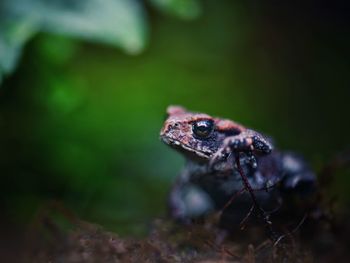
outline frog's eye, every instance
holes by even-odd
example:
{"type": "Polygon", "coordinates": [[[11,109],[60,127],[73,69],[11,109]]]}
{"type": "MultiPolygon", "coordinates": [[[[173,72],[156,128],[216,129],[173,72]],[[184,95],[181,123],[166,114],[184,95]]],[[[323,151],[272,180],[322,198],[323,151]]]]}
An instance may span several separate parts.
{"type": "Polygon", "coordinates": [[[203,139],[208,138],[211,134],[214,128],[214,124],[212,120],[199,120],[201,121],[194,122],[192,125],[192,130],[195,136],[199,138],[199,139],[203,139]]]}

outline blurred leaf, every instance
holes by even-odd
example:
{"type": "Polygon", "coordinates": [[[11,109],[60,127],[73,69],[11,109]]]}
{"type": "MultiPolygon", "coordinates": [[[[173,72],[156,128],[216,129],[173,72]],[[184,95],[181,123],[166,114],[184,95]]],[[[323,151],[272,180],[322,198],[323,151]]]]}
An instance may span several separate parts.
{"type": "Polygon", "coordinates": [[[201,12],[201,7],[198,0],[150,0],[151,3],[159,9],[165,13],[167,13],[178,17],[184,19],[193,19],[198,17],[201,12]]]}
{"type": "Polygon", "coordinates": [[[43,29],[49,32],[54,32],[79,37],[90,40],[109,44],[120,47],[125,51],[132,54],[140,52],[144,48],[146,35],[146,22],[143,10],[138,1],[132,0],[99,0],[69,1],[65,0],[57,1],[43,1],[31,0],[39,3],[35,11],[42,15],[42,21],[43,29]]]}
{"type": "Polygon", "coordinates": [[[33,21],[29,19],[23,19],[19,18],[15,20],[10,20],[3,16],[1,11],[0,13],[0,84],[1,82],[2,76],[10,73],[13,71],[20,56],[21,55],[22,47],[28,39],[34,35],[37,31],[37,24],[33,21]]]}
{"type": "Polygon", "coordinates": [[[3,0],[0,4],[0,80],[1,78],[1,73],[6,74],[10,73],[14,68],[20,56],[22,48],[27,41],[38,31],[44,31],[66,35],[117,46],[121,48],[126,52],[130,54],[136,54],[142,51],[145,45],[147,34],[147,22],[145,18],[144,10],[138,1],[134,0],[22,0],[3,0]]]}

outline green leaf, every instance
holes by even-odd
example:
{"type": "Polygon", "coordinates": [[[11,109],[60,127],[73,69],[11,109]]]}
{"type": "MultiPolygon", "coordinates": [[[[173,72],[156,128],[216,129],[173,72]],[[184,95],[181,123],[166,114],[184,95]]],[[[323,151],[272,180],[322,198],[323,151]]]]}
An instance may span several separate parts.
{"type": "Polygon", "coordinates": [[[11,72],[17,63],[24,45],[36,32],[41,31],[60,34],[107,44],[119,47],[129,54],[135,54],[139,53],[144,49],[147,39],[148,27],[144,10],[139,1],[135,0],[2,0],[0,4],[0,73],[7,74],[11,72]]]}
{"type": "MultiPolygon", "coordinates": [[[[10,20],[0,22],[0,76],[8,74],[13,71],[20,56],[21,55],[22,47],[38,30],[37,24],[29,19],[22,19],[18,18],[16,21],[10,20]]],[[[1,83],[1,77],[0,80],[1,83]]]]}
{"type": "Polygon", "coordinates": [[[194,19],[198,17],[200,15],[201,11],[201,6],[198,0],[149,0],[154,6],[165,13],[170,14],[183,19],[194,19]]]}
{"type": "Polygon", "coordinates": [[[51,32],[79,37],[90,40],[118,46],[128,53],[134,54],[142,51],[145,45],[146,35],[147,29],[145,16],[143,10],[138,1],[132,0],[95,0],[73,1],[58,1],[66,4],[57,5],[54,0],[48,3],[42,0],[36,11],[42,13],[42,22],[43,30],[51,32]]]}

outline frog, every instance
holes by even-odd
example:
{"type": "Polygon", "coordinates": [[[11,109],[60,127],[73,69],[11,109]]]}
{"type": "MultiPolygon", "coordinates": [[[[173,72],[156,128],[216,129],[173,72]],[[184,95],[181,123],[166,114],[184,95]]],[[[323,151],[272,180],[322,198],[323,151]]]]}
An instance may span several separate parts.
{"type": "Polygon", "coordinates": [[[317,177],[303,157],[293,152],[287,151],[281,151],[275,148],[272,138],[229,119],[214,117],[205,113],[190,111],[179,105],[169,105],[166,111],[166,118],[160,132],[160,140],[181,154],[185,159],[185,164],[177,177],[169,193],[168,204],[170,216],[180,222],[189,222],[209,215],[216,212],[220,211],[220,226],[229,230],[234,226],[240,226],[252,210],[254,204],[246,190],[242,181],[242,176],[238,168],[241,168],[261,207],[267,213],[280,215],[289,219],[292,215],[299,216],[301,210],[303,214],[310,207],[304,200],[314,195],[317,189],[317,177]],[[296,207],[296,203],[304,205],[303,209],[296,207]],[[237,167],[237,157],[241,167],[237,167]]]}

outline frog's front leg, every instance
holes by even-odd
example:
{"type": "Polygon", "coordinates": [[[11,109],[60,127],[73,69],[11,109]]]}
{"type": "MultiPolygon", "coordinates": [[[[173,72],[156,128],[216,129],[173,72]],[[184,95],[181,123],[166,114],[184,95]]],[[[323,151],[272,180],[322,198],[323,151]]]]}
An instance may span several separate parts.
{"type": "Polygon", "coordinates": [[[218,151],[213,155],[210,161],[210,165],[212,166],[219,162],[226,160],[229,155],[233,152],[243,152],[247,154],[247,157],[251,159],[251,163],[254,168],[256,166],[256,162],[254,154],[258,153],[263,154],[268,154],[272,151],[273,147],[271,143],[262,135],[254,130],[246,129],[239,134],[234,136],[229,136],[224,140],[222,145],[218,151]]]}
{"type": "Polygon", "coordinates": [[[169,197],[169,205],[170,213],[171,217],[175,219],[185,223],[189,222],[193,218],[197,218],[205,215],[214,210],[214,203],[208,194],[203,189],[196,185],[190,182],[190,175],[188,169],[185,168],[177,179],[171,190],[169,197]]]}

